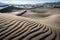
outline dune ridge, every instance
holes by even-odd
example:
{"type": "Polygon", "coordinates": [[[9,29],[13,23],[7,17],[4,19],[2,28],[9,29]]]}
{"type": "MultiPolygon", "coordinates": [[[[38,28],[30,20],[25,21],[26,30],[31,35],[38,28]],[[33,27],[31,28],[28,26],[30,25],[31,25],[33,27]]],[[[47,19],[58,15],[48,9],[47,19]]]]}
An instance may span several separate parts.
{"type": "Polygon", "coordinates": [[[3,40],[60,40],[60,35],[58,30],[57,33],[54,29],[49,26],[39,23],[37,23],[33,21],[29,20],[25,18],[23,20],[23,18],[12,15],[4,14],[0,14],[0,39],[3,40]]]}

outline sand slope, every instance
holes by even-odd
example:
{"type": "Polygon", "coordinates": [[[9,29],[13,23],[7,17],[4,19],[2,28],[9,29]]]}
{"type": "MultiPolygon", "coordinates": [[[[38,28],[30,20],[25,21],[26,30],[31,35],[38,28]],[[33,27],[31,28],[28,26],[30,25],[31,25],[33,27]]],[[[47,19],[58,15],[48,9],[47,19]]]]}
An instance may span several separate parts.
{"type": "Polygon", "coordinates": [[[35,9],[35,11],[39,11],[39,12],[43,11],[41,12],[45,11],[47,12],[41,13],[33,12],[28,10],[24,15],[21,16],[29,18],[36,20],[34,21],[38,22],[52,26],[59,27],[60,27],[60,10],[59,12],[60,9],[35,9]]]}
{"type": "Polygon", "coordinates": [[[3,40],[1,39],[6,40],[60,40],[60,32],[59,34],[60,31],[59,31],[53,30],[55,29],[51,27],[41,23],[37,23],[28,19],[29,18],[20,17],[12,15],[6,14],[0,14],[0,39],[3,40]]]}

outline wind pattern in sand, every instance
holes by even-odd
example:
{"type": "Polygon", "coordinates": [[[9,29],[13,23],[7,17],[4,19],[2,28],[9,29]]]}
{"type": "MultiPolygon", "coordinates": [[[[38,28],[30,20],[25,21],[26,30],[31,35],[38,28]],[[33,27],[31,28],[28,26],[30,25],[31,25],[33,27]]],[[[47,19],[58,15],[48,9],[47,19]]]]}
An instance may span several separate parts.
{"type": "Polygon", "coordinates": [[[59,33],[54,30],[49,26],[47,26],[43,24],[36,23],[32,21],[27,21],[26,19],[20,18],[13,16],[14,17],[3,14],[0,14],[0,40],[59,40],[60,38],[59,33]]]}

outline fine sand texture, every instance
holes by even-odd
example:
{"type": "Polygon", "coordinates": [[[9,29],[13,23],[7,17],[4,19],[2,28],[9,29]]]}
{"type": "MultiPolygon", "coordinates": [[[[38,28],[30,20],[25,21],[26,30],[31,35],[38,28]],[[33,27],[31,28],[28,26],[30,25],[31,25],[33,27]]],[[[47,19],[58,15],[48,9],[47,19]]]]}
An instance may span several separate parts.
{"type": "MultiPolygon", "coordinates": [[[[42,23],[45,23],[40,21],[38,22],[37,22],[31,19],[24,17],[18,16],[7,14],[0,14],[0,40],[60,40],[60,32],[59,34],[60,31],[57,31],[58,29],[56,31],[56,27],[52,26],[53,27],[49,26],[46,22],[46,25],[42,23]]],[[[47,19],[52,18],[53,19],[55,17],[52,16],[47,19]]],[[[47,22],[49,21],[44,21],[47,22]]],[[[55,16],[55,15],[54,14],[54,16],[55,16]]],[[[58,18],[57,17],[57,19],[58,19],[58,18]]],[[[42,19],[42,21],[43,21],[43,20],[42,19]]],[[[53,20],[53,22],[54,22],[54,21],[53,20]]],[[[60,30],[60,29],[59,29],[59,30],[60,30]]]]}

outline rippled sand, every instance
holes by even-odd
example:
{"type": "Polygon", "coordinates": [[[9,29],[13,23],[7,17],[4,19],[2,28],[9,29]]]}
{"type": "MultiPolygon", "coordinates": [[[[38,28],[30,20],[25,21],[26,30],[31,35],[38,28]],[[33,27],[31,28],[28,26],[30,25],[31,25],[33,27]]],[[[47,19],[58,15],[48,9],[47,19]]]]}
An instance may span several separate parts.
{"type": "MultiPolygon", "coordinates": [[[[0,38],[1,40],[60,40],[60,33],[59,33],[60,32],[59,30],[60,30],[60,29],[56,28],[57,27],[51,26],[51,25],[47,25],[51,23],[54,24],[54,22],[56,23],[57,19],[59,19],[59,16],[56,16],[57,15],[49,16],[50,17],[44,18],[45,19],[45,21],[41,19],[39,22],[34,19],[32,20],[31,18],[27,18],[27,17],[21,17],[22,16],[10,15],[10,14],[0,14],[0,38]],[[57,17],[56,19],[55,17],[57,17]],[[53,20],[53,19],[55,19],[53,20]],[[55,21],[54,21],[55,20],[55,21]]],[[[58,22],[57,23],[58,23],[58,22]]]]}

